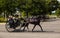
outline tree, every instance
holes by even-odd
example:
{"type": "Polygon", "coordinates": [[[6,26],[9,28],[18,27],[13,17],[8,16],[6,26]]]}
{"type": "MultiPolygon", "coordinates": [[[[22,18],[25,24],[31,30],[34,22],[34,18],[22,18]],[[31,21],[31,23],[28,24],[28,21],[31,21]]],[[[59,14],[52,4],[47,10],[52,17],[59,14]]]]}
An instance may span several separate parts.
{"type": "Polygon", "coordinates": [[[7,17],[9,15],[13,15],[17,10],[23,12],[25,12],[28,18],[29,15],[28,14],[37,16],[35,15],[45,15],[52,11],[57,9],[59,4],[57,0],[0,0],[0,13],[4,12],[5,14],[6,12],[7,17]]]}
{"type": "Polygon", "coordinates": [[[59,5],[58,1],[56,0],[51,0],[51,2],[49,4],[49,11],[51,15],[51,11],[57,10],[57,9],[59,5]]]}
{"type": "Polygon", "coordinates": [[[59,7],[56,11],[56,13],[55,13],[57,16],[58,18],[60,15],[60,11],[59,7]]]}

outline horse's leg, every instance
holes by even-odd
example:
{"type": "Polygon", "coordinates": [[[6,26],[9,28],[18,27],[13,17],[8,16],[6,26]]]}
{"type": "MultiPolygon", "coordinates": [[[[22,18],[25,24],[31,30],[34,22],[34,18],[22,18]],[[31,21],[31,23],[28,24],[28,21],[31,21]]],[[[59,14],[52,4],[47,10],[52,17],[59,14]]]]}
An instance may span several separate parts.
{"type": "Polygon", "coordinates": [[[35,24],[32,30],[33,31],[36,26],[35,24]]]}
{"type": "Polygon", "coordinates": [[[28,23],[26,24],[27,30],[28,32],[29,30],[28,25],[30,24],[28,23]]]}
{"type": "Polygon", "coordinates": [[[24,25],[23,28],[24,26],[23,30],[24,32],[26,25],[25,23],[24,25]]]}
{"type": "Polygon", "coordinates": [[[20,25],[20,31],[21,29],[21,28],[25,26],[25,23],[24,23],[20,25]]]}
{"type": "Polygon", "coordinates": [[[42,31],[43,31],[42,27],[39,23],[38,25],[40,26],[41,30],[42,31]]]}
{"type": "Polygon", "coordinates": [[[20,29],[21,31],[22,26],[21,24],[20,29]]]}
{"type": "Polygon", "coordinates": [[[28,25],[29,25],[28,23],[27,28],[28,30],[26,31],[29,31],[28,25]]]}
{"type": "Polygon", "coordinates": [[[23,32],[25,30],[25,26],[24,25],[23,32]]]}

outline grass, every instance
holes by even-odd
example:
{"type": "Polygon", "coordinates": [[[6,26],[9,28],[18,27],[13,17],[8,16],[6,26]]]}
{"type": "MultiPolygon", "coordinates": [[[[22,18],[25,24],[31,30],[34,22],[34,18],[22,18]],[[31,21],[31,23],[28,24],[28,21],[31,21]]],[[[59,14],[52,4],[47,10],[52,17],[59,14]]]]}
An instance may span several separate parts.
{"type": "Polygon", "coordinates": [[[2,18],[4,17],[0,17],[0,23],[4,23],[8,20],[4,18],[2,18]]]}

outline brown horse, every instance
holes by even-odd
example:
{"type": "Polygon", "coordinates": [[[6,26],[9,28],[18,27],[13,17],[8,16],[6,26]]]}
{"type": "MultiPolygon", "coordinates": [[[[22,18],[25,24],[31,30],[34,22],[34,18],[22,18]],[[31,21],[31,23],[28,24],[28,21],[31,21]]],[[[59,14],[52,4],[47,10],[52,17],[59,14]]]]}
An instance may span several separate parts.
{"type": "Polygon", "coordinates": [[[36,26],[36,25],[40,25],[38,26],[42,29],[40,30],[43,31],[41,24],[40,26],[41,16],[36,17],[34,18],[35,17],[29,18],[24,19],[24,22],[21,27],[25,26],[24,27],[23,31],[24,31],[26,26],[28,30],[29,29],[28,26],[30,24],[34,24],[34,26],[32,30],[33,31],[36,26]]]}

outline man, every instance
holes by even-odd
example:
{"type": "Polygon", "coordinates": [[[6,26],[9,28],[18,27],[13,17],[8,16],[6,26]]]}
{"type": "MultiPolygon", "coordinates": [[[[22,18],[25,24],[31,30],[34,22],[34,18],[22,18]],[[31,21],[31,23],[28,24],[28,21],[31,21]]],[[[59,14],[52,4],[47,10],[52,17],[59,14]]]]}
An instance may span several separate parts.
{"type": "Polygon", "coordinates": [[[14,23],[13,16],[9,16],[8,20],[10,27],[11,28],[12,28],[14,23]]]}
{"type": "Polygon", "coordinates": [[[14,18],[15,21],[14,22],[16,26],[21,24],[20,23],[19,15],[15,15],[15,20],[14,18]]]}

